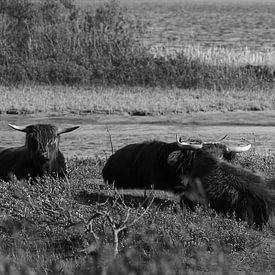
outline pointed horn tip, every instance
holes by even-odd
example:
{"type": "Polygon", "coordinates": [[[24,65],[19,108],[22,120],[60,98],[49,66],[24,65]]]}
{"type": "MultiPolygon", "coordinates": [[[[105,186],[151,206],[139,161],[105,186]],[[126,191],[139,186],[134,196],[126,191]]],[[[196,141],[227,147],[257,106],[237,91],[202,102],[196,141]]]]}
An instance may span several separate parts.
{"type": "Polygon", "coordinates": [[[19,126],[11,124],[8,124],[8,126],[16,130],[24,132],[27,132],[27,126],[19,126]]]}
{"type": "Polygon", "coordinates": [[[71,127],[63,129],[59,129],[57,132],[57,134],[60,134],[58,135],[70,132],[75,130],[79,128],[81,126],[74,126],[72,127],[71,127]]]}
{"type": "Polygon", "coordinates": [[[251,147],[252,145],[250,144],[245,145],[241,146],[242,145],[237,146],[227,147],[227,151],[236,152],[244,152],[248,151],[251,147]]]}

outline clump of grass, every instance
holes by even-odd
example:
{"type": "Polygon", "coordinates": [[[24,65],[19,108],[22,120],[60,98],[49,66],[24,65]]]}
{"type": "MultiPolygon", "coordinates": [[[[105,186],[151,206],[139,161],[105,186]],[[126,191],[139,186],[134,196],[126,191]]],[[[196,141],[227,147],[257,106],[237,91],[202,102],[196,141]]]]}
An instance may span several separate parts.
{"type": "Polygon", "coordinates": [[[91,84],[161,86],[167,87],[216,89],[268,89],[273,86],[272,79],[259,79],[253,74],[239,66],[232,66],[232,60],[226,63],[215,58],[211,63],[202,55],[197,56],[184,52],[178,52],[173,55],[155,55],[146,47],[142,44],[140,39],[144,30],[143,24],[139,20],[130,18],[121,6],[115,1],[111,1],[93,10],[88,8],[84,10],[75,6],[72,1],[63,1],[59,0],[43,1],[36,5],[26,0],[15,0],[9,1],[1,0],[3,17],[0,23],[1,32],[0,63],[0,81],[5,84],[16,83],[76,84],[91,84]],[[13,28],[7,28],[10,24],[13,28]]]}

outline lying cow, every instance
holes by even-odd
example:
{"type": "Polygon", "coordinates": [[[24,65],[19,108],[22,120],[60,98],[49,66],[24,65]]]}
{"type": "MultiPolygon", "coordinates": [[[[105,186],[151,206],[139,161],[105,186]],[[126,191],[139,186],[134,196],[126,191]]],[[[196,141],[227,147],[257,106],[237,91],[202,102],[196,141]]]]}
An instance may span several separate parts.
{"type": "Polygon", "coordinates": [[[65,175],[66,171],[65,159],[59,148],[60,135],[77,129],[79,126],[68,128],[60,129],[52,125],[40,124],[25,126],[19,126],[8,124],[13,129],[26,133],[25,145],[20,147],[4,148],[0,148],[0,179],[8,181],[13,174],[19,179],[40,177],[46,174],[55,175],[62,177],[65,175]]]}
{"type": "MultiPolygon", "coordinates": [[[[255,224],[260,227],[267,222],[270,215],[274,210],[275,204],[275,195],[266,187],[266,183],[260,176],[256,175],[251,172],[240,167],[235,166],[222,159],[219,154],[215,155],[215,151],[212,146],[212,152],[202,144],[189,144],[178,139],[176,143],[152,142],[129,145],[117,151],[114,155],[110,157],[103,169],[103,177],[106,182],[111,183],[118,187],[145,188],[153,187],[157,189],[167,190],[175,192],[181,192],[182,201],[191,206],[198,202],[196,196],[190,197],[190,193],[198,194],[197,198],[201,198],[202,192],[205,197],[205,201],[214,209],[222,213],[235,213],[237,217],[248,222],[250,225],[255,224]],[[201,183],[201,190],[196,189],[194,181],[201,183]]],[[[240,147],[241,151],[249,149],[250,145],[240,147]]]]}
{"type": "MultiPolygon", "coordinates": [[[[158,141],[147,142],[127,145],[114,153],[108,160],[104,167],[102,172],[104,180],[110,184],[114,184],[116,187],[123,188],[153,188],[168,191],[176,192],[177,188],[182,186],[182,183],[180,182],[178,172],[167,163],[168,158],[171,153],[183,148],[177,142],[169,143],[158,141]]],[[[217,156],[219,158],[230,160],[234,159],[236,153],[243,152],[250,149],[251,145],[241,146],[229,147],[219,142],[198,144],[193,143],[193,146],[201,148],[202,151],[206,151],[217,156]]],[[[186,154],[190,154],[191,159],[193,155],[193,151],[186,151],[185,149],[186,154]]],[[[186,148],[190,147],[189,143],[186,148]]]]}

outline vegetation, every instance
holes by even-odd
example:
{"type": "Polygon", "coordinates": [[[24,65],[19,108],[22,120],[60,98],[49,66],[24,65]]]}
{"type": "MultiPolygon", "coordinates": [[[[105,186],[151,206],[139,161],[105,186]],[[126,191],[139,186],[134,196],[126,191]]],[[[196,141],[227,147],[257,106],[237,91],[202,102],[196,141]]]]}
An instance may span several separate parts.
{"type": "MultiPolygon", "coordinates": [[[[248,49],[240,52],[220,47],[205,48],[198,46],[189,46],[180,51],[169,51],[164,48],[150,48],[140,39],[146,35],[146,24],[133,17],[116,1],[110,1],[105,4],[83,9],[70,0],[0,0],[0,113],[21,114],[42,112],[103,113],[155,114],[185,113],[201,111],[274,110],[275,99],[274,84],[269,78],[261,78],[242,66],[260,59],[262,65],[273,53],[258,54],[248,49]]],[[[141,192],[129,190],[130,202],[123,196],[102,182],[101,173],[105,160],[99,159],[68,159],[69,178],[65,180],[45,177],[34,182],[14,180],[0,183],[0,274],[173,274],[184,273],[191,274],[205,272],[227,274],[239,272],[273,274],[275,258],[274,227],[275,218],[261,231],[249,228],[247,224],[200,207],[194,212],[179,208],[175,195],[153,191],[141,192]],[[138,200],[138,207],[131,201],[132,197],[138,200]]],[[[274,177],[274,155],[258,155],[252,152],[238,159],[237,164],[260,173],[268,179],[274,177]]],[[[275,190],[274,182],[270,182],[269,186],[275,190]]],[[[84,3],[91,1],[79,0],[84,3]]]]}
{"type": "MultiPolygon", "coordinates": [[[[274,228],[268,226],[261,232],[248,227],[244,222],[237,221],[228,217],[224,217],[210,210],[199,208],[194,212],[184,209],[180,209],[176,203],[158,205],[154,204],[136,208],[126,203],[121,196],[102,183],[100,174],[104,161],[99,159],[71,159],[68,164],[70,178],[66,180],[60,180],[46,177],[35,182],[21,181],[1,182],[0,202],[1,212],[0,226],[1,232],[0,252],[2,256],[0,267],[4,274],[130,274],[168,274],[184,273],[191,274],[195,272],[232,273],[239,271],[250,273],[257,272],[268,274],[274,272],[274,228]],[[82,194],[93,194],[96,199],[103,192],[109,195],[110,199],[105,204],[97,204],[82,194]],[[125,222],[127,227],[118,234],[118,242],[116,247],[113,234],[116,228],[122,228],[125,222]],[[114,251],[118,248],[118,254],[114,251]]],[[[255,161],[250,165],[266,172],[270,176],[274,167],[273,157],[257,156],[253,155],[240,158],[239,163],[249,165],[252,156],[255,161]]],[[[153,199],[159,197],[158,191],[154,191],[153,199]]],[[[152,195],[148,190],[147,195],[152,195]]]]}
{"type": "Polygon", "coordinates": [[[145,30],[143,24],[136,19],[130,18],[121,6],[115,1],[111,1],[95,9],[82,9],[75,6],[71,0],[58,0],[42,1],[34,4],[27,0],[0,0],[0,7],[1,16],[0,27],[0,81],[5,84],[26,83],[57,84],[91,84],[159,86],[165,86],[191,89],[196,88],[220,90],[227,89],[268,89],[273,86],[273,82],[269,79],[260,79],[252,73],[241,66],[234,66],[230,63],[218,62],[210,63],[183,52],[177,52],[166,56],[154,54],[139,41],[145,30]]]}
{"type": "Polygon", "coordinates": [[[154,88],[118,86],[111,87],[94,85],[89,87],[44,86],[43,86],[21,86],[11,87],[0,86],[0,112],[9,114],[48,113],[65,113],[88,114],[92,113],[115,114],[146,115],[159,115],[176,114],[213,111],[254,111],[275,110],[275,93],[274,89],[268,90],[263,89],[255,91],[245,90],[239,90],[211,91],[203,89],[190,89],[184,90],[177,88],[166,88],[156,87],[154,88]]]}

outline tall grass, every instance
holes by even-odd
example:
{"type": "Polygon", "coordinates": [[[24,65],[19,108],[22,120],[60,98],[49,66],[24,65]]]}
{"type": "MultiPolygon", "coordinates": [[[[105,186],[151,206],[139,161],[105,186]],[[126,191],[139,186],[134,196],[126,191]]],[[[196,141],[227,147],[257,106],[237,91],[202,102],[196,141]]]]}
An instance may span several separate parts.
{"type": "Polygon", "coordinates": [[[0,82],[6,85],[18,83],[75,84],[103,84],[157,86],[173,86],[181,88],[231,89],[249,89],[268,88],[274,84],[268,79],[258,79],[254,74],[240,66],[232,66],[232,62],[225,63],[217,58],[212,59],[213,55],[207,58],[182,51],[164,56],[155,54],[142,44],[140,38],[145,29],[141,21],[135,18],[131,18],[125,10],[115,0],[108,2],[94,10],[90,8],[82,9],[76,6],[69,0],[55,0],[43,1],[34,4],[27,0],[0,0],[0,11],[2,15],[0,22],[0,82]]]}
{"type": "Polygon", "coordinates": [[[216,46],[208,47],[203,46],[199,45],[184,45],[180,48],[166,47],[162,45],[157,46],[152,46],[149,51],[156,56],[171,56],[176,58],[179,53],[189,57],[194,60],[199,60],[203,62],[208,64],[217,66],[222,64],[235,67],[239,67],[244,66],[248,64],[261,65],[268,65],[275,68],[275,53],[274,49],[269,48],[262,51],[253,50],[247,47],[240,48],[236,49],[216,46]]]}

